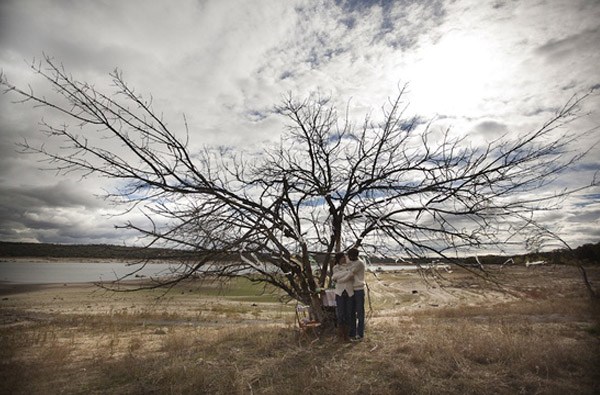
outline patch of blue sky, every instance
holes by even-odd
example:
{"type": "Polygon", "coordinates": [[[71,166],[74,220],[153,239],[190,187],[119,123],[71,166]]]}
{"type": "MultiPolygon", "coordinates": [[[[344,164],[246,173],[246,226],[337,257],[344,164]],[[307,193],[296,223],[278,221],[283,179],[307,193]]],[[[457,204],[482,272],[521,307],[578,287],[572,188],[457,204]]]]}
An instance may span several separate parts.
{"type": "Polygon", "coordinates": [[[351,30],[352,29],[356,26],[356,18],[352,16],[348,16],[341,19],[340,20],[341,23],[351,30]]]}
{"type": "Polygon", "coordinates": [[[574,203],[575,208],[576,207],[586,207],[591,205],[600,203],[600,193],[595,193],[591,194],[587,194],[579,196],[580,201],[574,203]]]}
{"type": "Polygon", "coordinates": [[[573,166],[572,170],[579,172],[590,171],[600,171],[600,162],[591,162],[585,163],[581,162],[583,163],[579,163],[574,166],[573,166]]]}
{"type": "Polygon", "coordinates": [[[265,119],[269,116],[269,112],[265,111],[255,110],[251,110],[245,113],[246,117],[247,118],[254,122],[259,122],[265,119]]]}
{"type": "Polygon", "coordinates": [[[287,70],[286,70],[282,72],[279,77],[280,80],[284,80],[292,78],[295,75],[293,71],[287,70]]]}
{"type": "Polygon", "coordinates": [[[407,181],[401,185],[391,186],[383,186],[380,188],[367,190],[360,194],[359,193],[360,198],[374,200],[379,199],[383,199],[389,197],[398,195],[398,193],[408,192],[415,189],[419,187],[419,183],[415,182],[409,182],[407,181]]]}
{"type": "Polygon", "coordinates": [[[385,10],[389,10],[389,8],[393,7],[397,0],[336,0],[335,3],[349,12],[360,11],[376,6],[380,6],[385,10]]]}
{"type": "Polygon", "coordinates": [[[402,131],[407,131],[412,130],[417,127],[419,126],[427,123],[427,121],[423,118],[419,116],[414,116],[412,119],[401,122],[399,126],[402,131]]]}
{"type": "Polygon", "coordinates": [[[326,202],[324,197],[316,197],[312,198],[306,199],[302,202],[302,206],[307,207],[316,207],[323,206],[327,203],[326,202]]]}
{"type": "Polygon", "coordinates": [[[332,132],[328,137],[327,142],[332,144],[337,143],[344,140],[356,140],[356,137],[350,134],[338,132],[332,132]]]}

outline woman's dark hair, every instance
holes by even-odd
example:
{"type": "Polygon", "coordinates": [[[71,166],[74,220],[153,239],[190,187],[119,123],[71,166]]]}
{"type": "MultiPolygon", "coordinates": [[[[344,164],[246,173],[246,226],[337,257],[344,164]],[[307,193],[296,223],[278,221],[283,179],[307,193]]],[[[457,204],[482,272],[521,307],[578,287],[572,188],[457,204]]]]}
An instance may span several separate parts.
{"type": "Polygon", "coordinates": [[[341,252],[339,252],[335,254],[335,265],[339,264],[340,260],[345,256],[345,253],[341,252]]]}

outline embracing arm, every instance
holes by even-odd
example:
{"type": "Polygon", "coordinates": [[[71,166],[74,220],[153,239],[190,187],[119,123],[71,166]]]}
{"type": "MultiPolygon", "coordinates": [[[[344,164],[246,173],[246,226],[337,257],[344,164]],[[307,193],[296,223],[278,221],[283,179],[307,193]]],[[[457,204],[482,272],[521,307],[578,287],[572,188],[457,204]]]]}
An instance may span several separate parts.
{"type": "Polygon", "coordinates": [[[350,270],[353,275],[353,276],[359,274],[362,270],[363,274],[366,269],[366,266],[364,262],[362,260],[359,260],[352,262],[350,269],[350,270]]]}
{"type": "Polygon", "coordinates": [[[335,281],[340,282],[352,281],[354,276],[353,272],[348,270],[335,270],[334,268],[334,271],[332,275],[332,279],[335,281]]]}

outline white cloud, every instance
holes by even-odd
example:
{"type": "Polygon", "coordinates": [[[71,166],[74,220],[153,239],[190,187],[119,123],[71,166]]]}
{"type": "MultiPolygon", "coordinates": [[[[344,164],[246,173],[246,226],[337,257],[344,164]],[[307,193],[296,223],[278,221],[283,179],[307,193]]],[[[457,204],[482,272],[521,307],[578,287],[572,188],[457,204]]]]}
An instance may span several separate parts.
{"type": "MultiPolygon", "coordinates": [[[[600,5],[595,0],[554,0],[534,2],[460,0],[443,2],[395,1],[220,1],[65,1],[1,1],[0,6],[0,66],[12,81],[22,84],[32,81],[33,89],[44,90],[26,69],[24,61],[40,56],[43,51],[59,59],[74,76],[106,90],[111,85],[107,73],[119,66],[130,85],[143,95],[153,95],[154,106],[180,136],[183,132],[182,113],[186,114],[190,128],[191,146],[197,148],[205,144],[252,147],[277,140],[283,129],[282,120],[269,112],[287,90],[301,97],[315,90],[332,95],[342,110],[349,101],[354,119],[360,119],[371,110],[375,116],[388,96],[396,95],[398,84],[408,83],[409,112],[427,120],[436,118],[439,127],[451,126],[456,135],[468,135],[472,141],[486,141],[501,133],[521,133],[536,127],[573,94],[600,84],[600,5]]],[[[51,121],[56,116],[33,110],[28,106],[13,106],[6,96],[0,98],[0,132],[2,136],[0,166],[0,188],[30,196],[38,188],[55,188],[60,180],[38,173],[35,158],[14,153],[14,143],[23,137],[42,142],[36,131],[41,114],[51,121]]],[[[590,128],[600,124],[598,112],[571,125],[576,128],[590,128]]],[[[46,223],[56,222],[56,232],[51,237],[59,241],[66,224],[46,214],[46,223]]],[[[583,110],[597,110],[600,100],[596,94],[586,102],[583,110]]],[[[24,239],[36,239],[35,231],[23,224],[24,239]]],[[[569,182],[591,176],[593,169],[569,178],[569,182]]],[[[14,230],[19,220],[13,217],[12,225],[3,225],[5,233],[14,230]]],[[[597,134],[580,144],[584,148],[597,139],[597,134]]],[[[62,186],[63,190],[77,192],[75,184],[62,186]]],[[[63,207],[56,202],[45,202],[45,207],[63,207]]],[[[89,182],[90,188],[97,192],[101,185],[89,182]]],[[[99,208],[91,203],[88,214],[99,208]]],[[[37,239],[50,239],[47,232],[37,239]]],[[[104,239],[111,238],[109,233],[101,232],[104,239]]],[[[25,210],[3,202],[15,210],[25,210]]],[[[72,221],[86,223],[66,215],[72,221]]],[[[596,148],[591,157],[600,155],[596,148]]]]}

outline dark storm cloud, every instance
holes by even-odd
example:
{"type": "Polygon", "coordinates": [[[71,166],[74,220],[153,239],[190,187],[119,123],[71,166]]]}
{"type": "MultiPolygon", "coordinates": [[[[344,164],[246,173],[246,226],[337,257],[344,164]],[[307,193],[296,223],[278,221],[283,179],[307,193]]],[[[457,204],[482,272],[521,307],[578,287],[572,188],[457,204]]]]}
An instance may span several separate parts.
{"type": "Polygon", "coordinates": [[[475,131],[487,137],[499,137],[507,132],[507,126],[503,123],[491,120],[487,120],[477,124],[475,127],[475,131]]]}
{"type": "Polygon", "coordinates": [[[552,39],[539,47],[534,51],[552,61],[563,61],[571,56],[591,51],[598,51],[600,48],[600,26],[593,29],[588,29],[568,36],[560,39],[552,39]]]}
{"type": "Polygon", "coordinates": [[[127,26],[128,18],[123,15],[115,15],[114,9],[104,2],[55,1],[47,10],[41,10],[44,4],[36,1],[21,2],[8,0],[0,4],[0,33],[0,58],[24,55],[19,60],[24,68],[31,62],[45,54],[57,58],[60,64],[68,65],[70,70],[76,70],[80,73],[92,71],[104,75],[118,67],[125,65],[134,67],[137,65],[141,66],[145,57],[142,49],[123,44],[133,37],[119,36],[127,26]],[[69,14],[68,25],[64,19],[69,14]],[[58,31],[56,26],[62,26],[58,31]]]}
{"type": "Polygon", "coordinates": [[[579,163],[574,165],[573,170],[579,172],[587,171],[594,172],[600,172],[600,161],[596,161],[592,162],[584,163],[579,163]]]}
{"type": "Polygon", "coordinates": [[[22,241],[83,243],[102,242],[108,242],[118,237],[113,228],[113,220],[106,218],[98,218],[90,217],[90,213],[95,212],[103,206],[103,201],[94,198],[89,192],[84,190],[77,183],[63,180],[55,184],[44,186],[0,187],[0,240],[13,240],[22,241]]]}
{"type": "MultiPolygon", "coordinates": [[[[0,180],[2,179],[2,175],[7,174],[7,172],[11,170],[14,165],[13,156],[14,158],[15,154],[14,144],[6,144],[2,143],[0,146],[0,180]]],[[[6,139],[6,133],[0,132],[3,136],[4,135],[6,139]]]]}
{"type": "Polygon", "coordinates": [[[569,210],[569,216],[564,220],[572,223],[580,223],[587,224],[592,223],[600,217],[600,207],[598,207],[600,200],[596,195],[595,199],[591,200],[589,204],[579,205],[569,210]]]}
{"type": "MultiPolygon", "coordinates": [[[[62,207],[66,208],[73,207],[82,207],[95,208],[100,207],[98,200],[93,197],[90,193],[76,183],[62,179],[54,185],[28,187],[8,188],[4,192],[19,201],[26,201],[28,205],[38,205],[46,207],[62,207]]],[[[50,176],[54,177],[53,173],[49,173],[50,176]]]]}
{"type": "Polygon", "coordinates": [[[2,186],[0,189],[0,206],[2,210],[2,217],[1,221],[23,221],[27,225],[35,224],[35,227],[39,227],[43,228],[52,227],[52,223],[46,223],[48,217],[47,213],[62,210],[82,209],[83,210],[94,210],[101,207],[100,201],[85,191],[80,189],[77,184],[70,181],[62,180],[55,184],[46,186],[28,186],[14,187],[2,186]],[[37,215],[43,211],[44,215],[37,215]]]}

